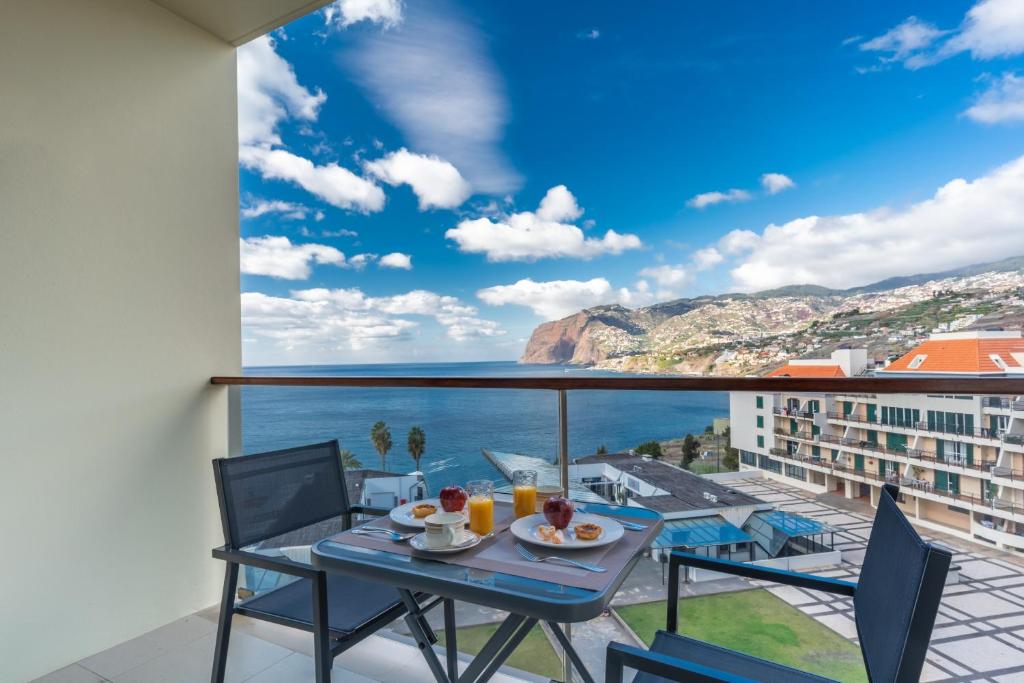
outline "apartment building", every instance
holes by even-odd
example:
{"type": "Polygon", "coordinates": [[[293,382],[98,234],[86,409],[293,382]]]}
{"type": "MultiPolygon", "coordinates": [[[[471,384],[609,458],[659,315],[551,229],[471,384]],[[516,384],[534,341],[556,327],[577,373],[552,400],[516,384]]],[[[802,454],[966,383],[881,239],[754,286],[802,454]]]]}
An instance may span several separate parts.
{"type": "MultiPolygon", "coordinates": [[[[734,392],[730,399],[733,445],[740,450],[740,469],[763,469],[769,476],[815,492],[831,492],[876,503],[881,485],[889,481],[901,484],[901,505],[910,518],[921,526],[1024,553],[1024,396],[923,395],[917,394],[759,394],[734,392]]],[[[770,376],[836,378],[872,374],[881,377],[944,377],[987,378],[1024,376],[1024,339],[1019,331],[971,331],[935,334],[904,355],[881,368],[870,370],[865,349],[836,350],[829,359],[795,360],[772,372],[770,376]]]]}

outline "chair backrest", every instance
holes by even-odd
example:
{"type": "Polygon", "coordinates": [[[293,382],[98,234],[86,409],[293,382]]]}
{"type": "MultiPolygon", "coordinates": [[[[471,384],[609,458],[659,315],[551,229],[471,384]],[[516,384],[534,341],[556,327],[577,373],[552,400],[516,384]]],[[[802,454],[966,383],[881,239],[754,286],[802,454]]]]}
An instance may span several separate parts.
{"type": "Polygon", "coordinates": [[[239,548],[328,519],[347,513],[350,509],[337,440],[258,454],[213,460],[217,489],[226,544],[232,548],[239,548]]]}
{"type": "Polygon", "coordinates": [[[881,493],[854,599],[856,625],[869,680],[875,683],[911,683],[919,680],[951,559],[949,551],[924,543],[897,505],[898,487],[885,484],[881,493]]]}

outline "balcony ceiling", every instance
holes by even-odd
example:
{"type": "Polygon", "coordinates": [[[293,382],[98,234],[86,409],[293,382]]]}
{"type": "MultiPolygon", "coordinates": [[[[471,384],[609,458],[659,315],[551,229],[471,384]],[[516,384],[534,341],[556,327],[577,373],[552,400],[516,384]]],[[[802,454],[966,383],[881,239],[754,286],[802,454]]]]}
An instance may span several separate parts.
{"type": "Polygon", "coordinates": [[[245,43],[282,25],[329,4],[331,0],[151,0],[156,4],[236,46],[245,43]]]}

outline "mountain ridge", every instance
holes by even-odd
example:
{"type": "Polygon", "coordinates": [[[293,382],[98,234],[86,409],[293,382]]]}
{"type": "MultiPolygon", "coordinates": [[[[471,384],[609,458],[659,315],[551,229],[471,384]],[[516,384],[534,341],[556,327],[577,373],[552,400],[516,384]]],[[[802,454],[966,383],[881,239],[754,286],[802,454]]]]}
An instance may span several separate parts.
{"type": "Polygon", "coordinates": [[[1017,312],[1024,321],[1024,300],[1019,310],[1012,302],[1003,312],[991,303],[1005,292],[1024,291],[1024,255],[939,272],[893,277],[866,285],[840,290],[805,283],[751,293],[729,293],[676,299],[631,310],[617,303],[590,307],[559,320],[544,322],[534,330],[519,362],[549,364],[566,363],[640,372],[654,372],[746,374],[760,372],[787,358],[798,357],[840,341],[862,343],[880,353],[898,353],[909,339],[919,338],[934,326],[960,328],[997,323],[1018,324],[1017,312]]]}

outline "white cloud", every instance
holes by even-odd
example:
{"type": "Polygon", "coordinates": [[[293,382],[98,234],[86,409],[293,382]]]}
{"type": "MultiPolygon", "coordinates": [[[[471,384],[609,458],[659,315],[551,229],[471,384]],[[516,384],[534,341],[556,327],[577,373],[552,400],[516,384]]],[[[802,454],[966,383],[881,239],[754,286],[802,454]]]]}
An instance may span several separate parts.
{"type": "Polygon", "coordinates": [[[559,185],[549,189],[541,201],[536,214],[540,220],[554,222],[573,221],[583,215],[583,210],[579,207],[576,199],[565,185],[559,185]]]}
{"type": "Polygon", "coordinates": [[[638,274],[642,277],[653,279],[658,286],[663,290],[675,290],[687,284],[691,278],[689,271],[681,265],[668,265],[666,264],[653,267],[648,267],[641,270],[638,274]]]}
{"type": "Polygon", "coordinates": [[[508,192],[519,188],[521,179],[499,147],[508,118],[508,105],[502,77],[489,56],[486,41],[476,28],[453,14],[439,15],[438,6],[410,2],[402,25],[390,31],[367,32],[354,38],[354,47],[344,58],[344,64],[352,71],[354,80],[367,90],[370,97],[417,151],[438,156],[452,163],[477,191],[491,194],[508,192]]]}
{"type": "Polygon", "coordinates": [[[972,7],[967,13],[959,31],[943,47],[943,53],[949,55],[968,50],[975,59],[990,59],[998,57],[1009,57],[1024,53],[1024,4],[1018,0],[983,0],[972,7]]]}
{"type": "Polygon", "coordinates": [[[385,196],[381,188],[369,181],[334,163],[318,165],[309,160],[282,149],[274,149],[246,145],[239,150],[240,163],[246,167],[259,172],[264,179],[274,179],[292,182],[337,208],[357,210],[366,213],[380,211],[385,204],[385,196]]]}
{"type": "Polygon", "coordinates": [[[733,230],[728,233],[719,240],[719,247],[727,254],[734,255],[754,248],[758,236],[755,232],[748,230],[733,230]]]}
{"type": "Polygon", "coordinates": [[[242,165],[260,173],[264,179],[277,179],[292,182],[336,207],[367,212],[378,211],[384,206],[384,193],[379,187],[335,163],[320,165],[280,148],[282,143],[278,130],[280,123],[288,119],[315,122],[327,95],[318,89],[315,95],[299,83],[292,66],[275,52],[273,40],[263,36],[238,49],[237,61],[239,121],[239,160],[242,165]]]}
{"type": "Polygon", "coordinates": [[[581,32],[577,34],[579,38],[590,40],[594,40],[598,39],[601,35],[600,31],[596,27],[588,30],[581,32]]]}
{"type": "Polygon", "coordinates": [[[325,237],[358,237],[358,232],[351,230],[342,228],[337,230],[322,230],[321,235],[325,237]]]}
{"type": "Polygon", "coordinates": [[[585,281],[575,280],[535,281],[527,277],[509,285],[498,285],[481,289],[476,293],[479,299],[492,306],[516,305],[528,307],[538,316],[546,320],[559,319],[594,306],[618,303],[625,306],[634,307],[652,303],[656,298],[645,281],[637,282],[635,289],[615,288],[602,276],[585,281]]]}
{"type": "Polygon", "coordinates": [[[318,288],[293,291],[289,297],[275,297],[257,292],[242,293],[242,323],[246,334],[271,340],[282,348],[293,349],[360,350],[369,344],[408,338],[420,323],[407,316],[432,318],[445,328],[446,336],[457,341],[498,336],[505,333],[496,322],[478,318],[476,308],[463,303],[456,297],[446,296],[423,290],[415,290],[399,295],[380,297],[367,296],[359,288],[343,289],[318,288]]]}
{"type": "Polygon", "coordinates": [[[771,195],[777,194],[788,189],[796,187],[795,183],[792,179],[785,175],[780,173],[764,173],[761,177],[761,184],[767,193],[771,195]]]}
{"type": "Polygon", "coordinates": [[[377,259],[377,255],[372,253],[360,253],[362,254],[357,254],[348,259],[349,266],[356,270],[361,271],[370,263],[377,259]]]}
{"type": "Polygon", "coordinates": [[[366,163],[365,167],[370,174],[391,185],[408,184],[418,198],[420,211],[430,208],[455,208],[462,204],[471,194],[471,189],[469,184],[452,164],[434,155],[422,155],[412,153],[403,148],[380,159],[366,163]]]}
{"type": "Polygon", "coordinates": [[[255,144],[264,145],[281,144],[277,129],[278,124],[287,117],[308,121],[315,121],[321,106],[326,99],[326,95],[318,89],[315,94],[300,84],[290,64],[275,52],[273,41],[267,36],[262,36],[237,49],[237,79],[239,143],[243,145],[255,144]]]}
{"type": "Polygon", "coordinates": [[[991,80],[988,88],[976,98],[974,104],[965,111],[964,115],[977,122],[989,124],[1024,121],[1024,77],[1018,76],[1014,73],[1008,72],[999,77],[991,80]]]}
{"type": "Polygon", "coordinates": [[[378,264],[383,267],[408,270],[412,270],[412,261],[409,255],[397,252],[392,252],[381,257],[378,264]]]}
{"type": "Polygon", "coordinates": [[[301,204],[277,200],[264,200],[260,199],[241,208],[240,213],[243,218],[254,218],[273,213],[280,214],[280,218],[291,220],[301,220],[305,219],[309,208],[301,204]]]}
{"type": "MultiPolygon", "coordinates": [[[[881,63],[902,62],[907,69],[917,69],[932,65],[963,52],[969,52],[974,59],[985,60],[1024,54],[1024,4],[1018,0],[981,0],[968,10],[959,27],[951,30],[941,30],[929,23],[912,16],[883,34],[860,44],[860,50],[882,52],[881,63]]],[[[878,69],[858,69],[863,73],[878,69]]]]}
{"type": "Polygon", "coordinates": [[[240,239],[240,256],[241,272],[245,274],[262,275],[283,279],[297,280],[306,279],[310,276],[312,263],[329,264],[342,267],[346,265],[345,255],[335,248],[320,244],[292,244],[286,236],[265,236],[240,239]]]}
{"type": "Polygon", "coordinates": [[[744,190],[734,188],[725,192],[715,191],[707,192],[696,195],[687,201],[687,206],[693,208],[702,209],[715,204],[726,202],[737,202],[746,201],[751,199],[750,193],[744,190]]]}
{"type": "Polygon", "coordinates": [[[719,250],[714,247],[706,247],[695,252],[693,259],[694,266],[698,271],[702,271],[710,269],[718,265],[724,261],[724,257],[719,250]]]}
{"type": "Polygon", "coordinates": [[[587,281],[563,280],[539,282],[526,278],[509,285],[498,285],[479,290],[476,295],[487,304],[498,306],[511,304],[529,307],[537,315],[549,320],[558,319],[592,306],[613,302],[618,298],[606,278],[595,278],[587,281]]]}
{"type": "Polygon", "coordinates": [[[490,262],[511,261],[532,261],[543,258],[567,257],[588,259],[601,254],[618,254],[627,250],[640,248],[643,244],[636,235],[618,233],[610,229],[600,238],[586,237],[578,226],[544,218],[541,214],[567,219],[570,215],[582,213],[571,194],[562,185],[549,190],[536,213],[525,211],[492,219],[485,217],[460,221],[457,226],[446,231],[445,237],[455,241],[461,251],[469,253],[484,253],[490,262]]]}
{"type": "Polygon", "coordinates": [[[332,28],[346,28],[356,23],[363,21],[379,24],[386,28],[394,28],[402,22],[403,14],[402,0],[338,0],[324,8],[323,13],[325,24],[332,28]]]}
{"type": "Polygon", "coordinates": [[[1024,214],[1024,156],[972,181],[957,178],[940,187],[932,197],[902,209],[883,208],[855,214],[798,218],[782,225],[769,225],[756,237],[745,236],[744,246],[749,250],[731,272],[735,285],[742,290],[751,291],[791,284],[810,283],[839,288],[861,285],[898,275],[941,271],[973,263],[981,263],[1024,252],[1024,232],[1021,228],[1021,218],[1024,214]]]}
{"type": "Polygon", "coordinates": [[[859,48],[863,51],[870,51],[886,53],[881,59],[885,62],[901,61],[909,68],[919,68],[932,61],[925,53],[936,41],[947,33],[928,23],[921,20],[914,16],[910,17],[881,35],[860,44],[859,48]]]}

